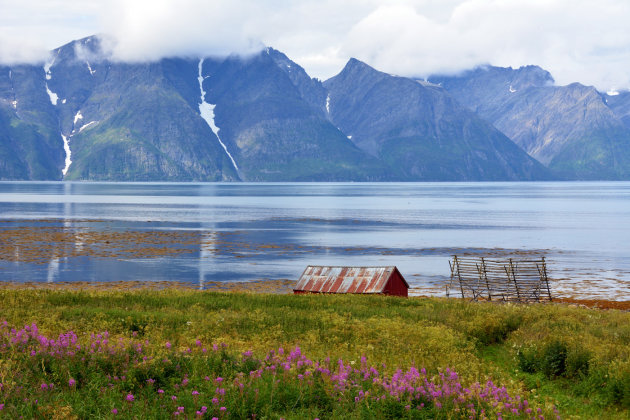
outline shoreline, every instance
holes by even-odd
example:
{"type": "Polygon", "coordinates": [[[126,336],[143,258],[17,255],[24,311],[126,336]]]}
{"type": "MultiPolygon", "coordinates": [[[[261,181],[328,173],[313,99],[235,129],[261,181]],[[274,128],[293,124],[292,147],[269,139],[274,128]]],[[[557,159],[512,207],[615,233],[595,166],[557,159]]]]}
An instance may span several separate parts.
{"type": "MultiPolygon", "coordinates": [[[[273,294],[291,294],[296,281],[287,279],[275,280],[268,280],[262,279],[248,282],[206,282],[201,286],[186,282],[166,281],[123,281],[101,282],[66,282],[50,283],[28,282],[23,283],[0,281],[0,290],[7,289],[77,291],[111,291],[115,292],[175,290],[238,293],[273,294]]],[[[630,311],[630,300],[598,299],[590,299],[581,297],[563,296],[561,297],[554,297],[552,303],[559,303],[571,306],[595,309],[615,309],[625,311],[630,311]]],[[[409,298],[415,299],[422,298],[436,298],[447,299],[443,296],[435,296],[424,294],[410,294],[409,298]]],[[[418,288],[417,293],[427,292],[427,288],[418,288]]],[[[450,299],[461,299],[455,296],[450,299]]],[[[412,287],[410,293],[415,292],[412,287]]]]}

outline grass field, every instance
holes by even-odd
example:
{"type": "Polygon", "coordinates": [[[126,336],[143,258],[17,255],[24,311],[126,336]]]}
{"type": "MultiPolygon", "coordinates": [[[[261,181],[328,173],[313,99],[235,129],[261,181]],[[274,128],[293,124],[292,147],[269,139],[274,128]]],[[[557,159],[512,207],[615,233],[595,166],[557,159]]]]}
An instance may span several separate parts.
{"type": "Polygon", "coordinates": [[[630,312],[582,308],[558,304],[519,305],[465,302],[457,299],[419,298],[404,299],[375,296],[292,295],[206,292],[181,290],[85,291],[2,289],[0,293],[0,418],[288,418],[557,418],[630,418],[630,312]]]}

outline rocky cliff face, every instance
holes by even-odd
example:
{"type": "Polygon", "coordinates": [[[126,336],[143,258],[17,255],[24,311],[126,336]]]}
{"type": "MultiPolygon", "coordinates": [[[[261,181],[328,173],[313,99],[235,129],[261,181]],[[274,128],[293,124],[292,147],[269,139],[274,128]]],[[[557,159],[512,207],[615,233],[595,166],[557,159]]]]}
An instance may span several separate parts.
{"type": "MultiPolygon", "coordinates": [[[[565,179],[627,179],[630,175],[630,133],[620,117],[608,104],[606,98],[594,88],[575,83],[567,86],[553,86],[551,75],[537,67],[529,66],[516,70],[491,67],[481,68],[453,77],[431,77],[430,81],[440,84],[463,104],[490,122],[532,156],[544,164],[558,176],[565,179]]],[[[619,100],[618,113],[623,115],[624,105],[619,100]]]]}
{"type": "Polygon", "coordinates": [[[517,147],[499,131],[459,104],[442,88],[406,78],[396,77],[380,72],[357,60],[351,59],[340,74],[324,83],[328,91],[327,106],[329,118],[360,148],[384,161],[391,172],[402,180],[484,180],[544,179],[549,176],[545,168],[517,147]]]}

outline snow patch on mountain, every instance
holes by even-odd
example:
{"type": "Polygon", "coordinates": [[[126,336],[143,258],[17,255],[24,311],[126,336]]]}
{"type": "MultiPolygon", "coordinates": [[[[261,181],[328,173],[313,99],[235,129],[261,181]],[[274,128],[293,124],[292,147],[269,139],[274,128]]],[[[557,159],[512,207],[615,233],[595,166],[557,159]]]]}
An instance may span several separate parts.
{"type": "Polygon", "coordinates": [[[616,90],[612,89],[608,91],[605,93],[609,96],[615,96],[619,95],[619,92],[616,90]]]}
{"type": "Polygon", "coordinates": [[[63,170],[62,171],[62,175],[65,176],[72,162],[71,157],[71,152],[69,144],[69,139],[65,136],[62,133],[61,136],[63,140],[63,145],[65,153],[65,166],[63,170]]]}
{"type": "Polygon", "coordinates": [[[56,106],[58,101],[58,95],[50,90],[47,83],[46,84],[46,90],[52,104],[52,105],[56,106]]]}
{"type": "Polygon", "coordinates": [[[326,110],[329,115],[330,113],[330,94],[328,94],[326,100],[326,110]]]}
{"type": "Polygon", "coordinates": [[[17,109],[17,107],[18,101],[16,100],[14,100],[10,103],[12,103],[12,107],[15,109],[17,109]]]}
{"type": "Polygon", "coordinates": [[[86,64],[89,71],[91,75],[94,75],[96,72],[96,70],[93,70],[91,67],[89,62],[87,61],[86,60],[86,64]]]}
{"type": "Polygon", "coordinates": [[[206,93],[203,88],[203,82],[204,78],[202,74],[202,67],[204,59],[203,58],[199,60],[198,69],[198,80],[200,88],[200,95],[201,102],[199,106],[200,114],[201,116],[206,122],[216,136],[220,144],[231,161],[238,174],[239,169],[234,159],[221,139],[219,135],[219,129],[216,125],[214,119],[215,118],[214,111],[216,104],[210,104],[205,101],[205,97],[206,93]]]}
{"type": "Polygon", "coordinates": [[[81,132],[91,126],[98,123],[100,121],[91,121],[86,124],[82,126],[79,128],[79,132],[81,132]]]}
{"type": "MultiPolygon", "coordinates": [[[[50,60],[46,61],[43,67],[43,68],[45,72],[45,78],[47,81],[52,79],[52,75],[50,70],[55,61],[57,57],[57,55],[50,60]]],[[[46,81],[45,86],[46,90],[52,104],[52,105],[56,106],[58,101],[58,95],[50,90],[48,86],[48,83],[46,81]]]]}
{"type": "Polygon", "coordinates": [[[516,92],[515,88],[514,90],[512,85],[510,85],[509,87],[509,91],[510,93],[514,93],[516,92]]]}
{"type": "Polygon", "coordinates": [[[83,118],[83,117],[80,110],[75,114],[74,119],[74,124],[76,125],[79,120],[83,118]]]}

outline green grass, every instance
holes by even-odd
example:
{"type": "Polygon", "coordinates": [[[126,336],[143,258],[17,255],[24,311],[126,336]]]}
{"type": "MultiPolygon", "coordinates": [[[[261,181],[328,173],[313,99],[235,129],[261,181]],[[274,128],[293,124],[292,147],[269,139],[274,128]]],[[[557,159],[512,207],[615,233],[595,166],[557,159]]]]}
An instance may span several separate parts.
{"type": "MultiPolygon", "coordinates": [[[[389,376],[397,369],[425,368],[430,378],[449,368],[457,372],[463,386],[491,381],[553,416],[554,405],[562,417],[591,418],[630,418],[630,313],[545,304],[526,305],[473,303],[452,299],[389,298],[380,296],[284,295],[176,291],[88,292],[29,290],[0,290],[0,319],[16,330],[36,322],[40,333],[50,338],[73,330],[85,352],[89,346],[91,334],[107,331],[112,343],[123,338],[126,348],[115,355],[83,355],[86,360],[57,358],[46,354],[31,356],[12,347],[3,349],[0,336],[0,404],[6,404],[0,415],[51,418],[51,410],[65,417],[111,417],[111,407],[118,407],[121,416],[147,418],[164,416],[146,379],[156,379],[168,393],[184,392],[177,385],[185,374],[206,398],[216,389],[199,378],[209,374],[234,381],[260,363],[271,349],[300,347],[302,354],[322,363],[328,358],[358,365],[362,356],[389,376]],[[18,401],[16,388],[33,389],[50,382],[55,384],[55,391],[39,394],[39,406],[18,401]],[[202,354],[194,343],[198,340],[206,346],[225,344],[226,349],[202,354]],[[142,362],[134,349],[139,344],[150,362],[142,362]],[[135,394],[135,402],[122,404],[127,391],[135,394]],[[114,383],[103,374],[128,377],[114,383]],[[253,357],[249,362],[240,355],[251,349],[253,357]],[[77,380],[77,386],[69,390],[68,378],[77,380]],[[172,348],[165,350],[167,340],[172,348]]],[[[229,417],[247,417],[246,409],[238,409],[238,400],[266,418],[351,417],[357,418],[414,417],[401,404],[391,400],[357,406],[347,391],[339,398],[328,381],[320,378],[306,388],[294,377],[284,376],[280,387],[264,374],[258,382],[258,400],[243,396],[229,400],[229,417]]],[[[427,403],[426,417],[458,418],[463,415],[456,406],[439,410],[427,403]]],[[[187,416],[198,401],[178,394],[187,416]]],[[[494,417],[500,408],[487,407],[487,415],[494,417]]]]}

